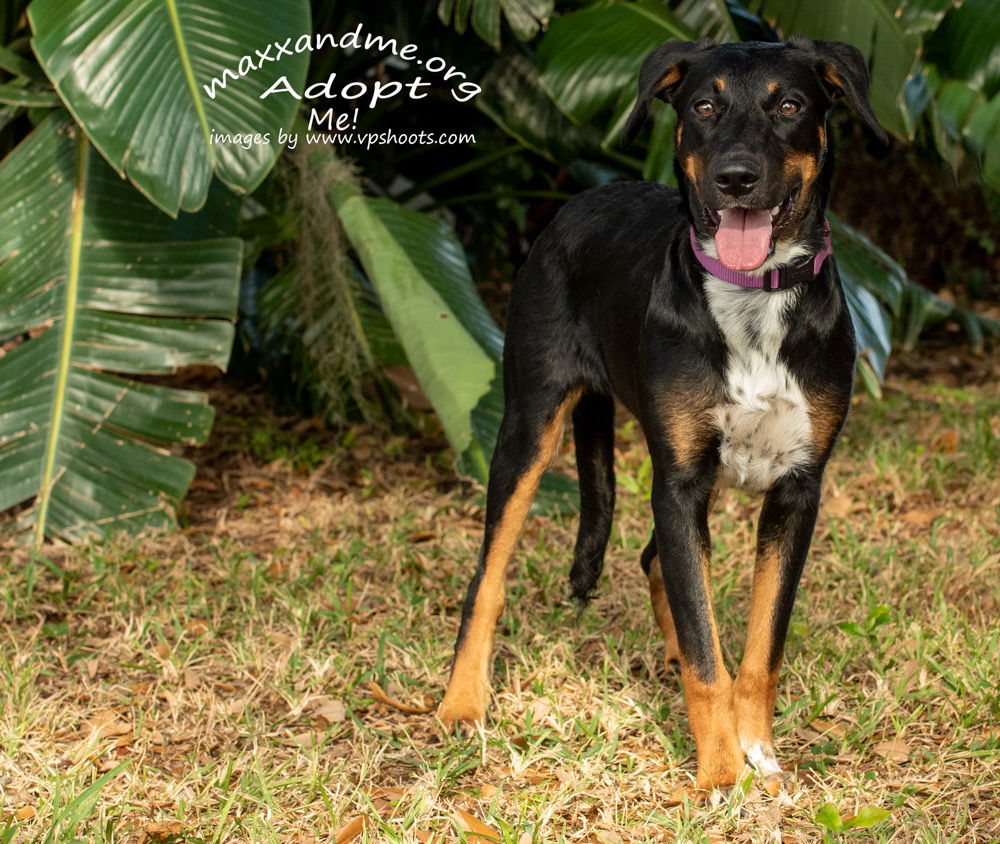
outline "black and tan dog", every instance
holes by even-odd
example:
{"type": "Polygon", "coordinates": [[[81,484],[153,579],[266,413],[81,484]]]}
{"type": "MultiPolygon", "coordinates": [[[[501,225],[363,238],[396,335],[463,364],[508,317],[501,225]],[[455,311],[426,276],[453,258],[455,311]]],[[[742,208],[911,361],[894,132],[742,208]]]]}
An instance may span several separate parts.
{"type": "Polygon", "coordinates": [[[504,361],[505,413],[489,479],[484,543],[462,616],[453,670],[438,716],[445,722],[484,722],[495,626],[504,604],[506,568],[538,484],[560,444],[565,419],[572,416],[581,492],[580,524],[571,576],[573,596],[585,602],[600,576],[614,508],[613,425],[615,395],[640,421],[652,457],[654,536],[641,557],[669,660],[678,660],[697,751],[699,789],[734,784],[747,759],[767,779],[780,773],[771,742],[777,678],[792,605],[816,520],[822,473],[848,410],[856,355],[852,324],[829,246],[825,217],[833,163],[826,118],[833,102],[843,95],[875,134],[887,140],[868,103],[868,74],[861,52],[845,44],[794,39],[780,44],[667,43],[649,54],[640,71],[638,99],[624,132],[626,144],[636,135],[654,98],[666,100],[678,111],[675,163],[680,191],[647,182],[616,183],[586,192],[570,201],[538,239],[513,288],[504,361]],[[763,493],[746,644],[735,681],[725,666],[711,601],[708,510],[716,486],[734,486],[763,493]]]}

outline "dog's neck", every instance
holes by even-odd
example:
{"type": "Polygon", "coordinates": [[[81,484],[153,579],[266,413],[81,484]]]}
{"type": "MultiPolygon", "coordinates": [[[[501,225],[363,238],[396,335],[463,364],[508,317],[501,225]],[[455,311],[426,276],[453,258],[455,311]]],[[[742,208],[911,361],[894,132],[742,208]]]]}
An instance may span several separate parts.
{"type": "Polygon", "coordinates": [[[710,238],[699,239],[692,225],[689,229],[689,239],[695,258],[706,271],[719,280],[744,288],[761,289],[770,292],[787,289],[819,275],[825,261],[832,253],[829,224],[823,219],[823,247],[814,252],[802,242],[777,243],[774,252],[760,268],[752,273],[731,269],[723,265],[717,258],[714,241],[710,238]],[[806,257],[812,255],[811,261],[806,257]]]}

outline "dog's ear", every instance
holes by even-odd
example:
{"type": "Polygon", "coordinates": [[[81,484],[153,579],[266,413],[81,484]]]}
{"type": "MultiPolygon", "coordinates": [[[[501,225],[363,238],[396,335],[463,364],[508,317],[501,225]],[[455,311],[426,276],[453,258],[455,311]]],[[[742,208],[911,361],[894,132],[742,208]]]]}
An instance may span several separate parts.
{"type": "Polygon", "coordinates": [[[833,98],[843,96],[851,104],[862,121],[885,146],[889,141],[887,134],[879,122],[869,102],[869,73],[865,59],[860,50],[850,44],[839,42],[811,41],[804,39],[790,39],[793,45],[810,49],[820,60],[820,79],[833,98]]]}
{"type": "Polygon", "coordinates": [[[654,97],[670,102],[673,93],[682,79],[693,55],[714,45],[709,40],[696,42],[668,42],[654,49],[644,60],[638,75],[638,97],[625,125],[621,141],[623,146],[628,147],[635,138],[647,117],[650,105],[654,97]]]}

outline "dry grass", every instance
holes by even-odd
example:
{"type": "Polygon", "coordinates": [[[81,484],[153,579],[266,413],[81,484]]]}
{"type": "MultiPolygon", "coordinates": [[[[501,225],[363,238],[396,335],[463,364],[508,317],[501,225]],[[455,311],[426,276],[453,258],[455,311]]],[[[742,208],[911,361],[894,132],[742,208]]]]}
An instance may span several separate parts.
{"type": "MultiPolygon", "coordinates": [[[[637,559],[650,527],[640,482],[620,491],[619,516],[599,599],[578,621],[564,600],[574,521],[536,517],[521,542],[496,660],[492,722],[472,739],[443,736],[430,715],[404,711],[381,697],[417,710],[434,703],[443,687],[461,600],[478,545],[481,511],[475,490],[453,482],[433,443],[379,442],[361,430],[335,445],[271,420],[224,419],[189,506],[189,526],[173,535],[29,556],[18,551],[0,576],[0,781],[1,841],[347,841],[487,840],[482,823],[501,841],[818,841],[824,833],[814,816],[829,801],[846,817],[867,806],[891,810],[891,817],[870,829],[845,831],[842,840],[953,842],[1000,841],[1000,700],[997,689],[1000,587],[997,389],[920,387],[897,378],[882,407],[861,398],[828,474],[825,505],[794,617],[778,698],[777,749],[794,776],[775,796],[751,781],[720,808],[698,808],[685,800],[693,775],[693,750],[677,680],[660,665],[660,647],[637,559]]],[[[731,663],[739,654],[751,571],[754,501],[729,494],[713,518],[718,609],[731,663]]],[[[620,472],[637,478],[643,454],[627,426],[620,441],[620,472]]],[[[252,417],[259,406],[251,396],[237,413],[252,417]]]]}

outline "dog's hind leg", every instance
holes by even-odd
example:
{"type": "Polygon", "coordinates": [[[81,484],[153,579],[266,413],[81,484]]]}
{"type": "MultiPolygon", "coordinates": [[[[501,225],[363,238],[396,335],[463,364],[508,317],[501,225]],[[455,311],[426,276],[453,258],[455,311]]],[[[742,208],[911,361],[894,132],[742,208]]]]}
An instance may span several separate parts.
{"type": "Polygon", "coordinates": [[[529,401],[509,395],[490,472],[487,494],[485,536],[476,571],[465,599],[450,681],[437,714],[444,723],[484,723],[489,691],[489,675],[496,624],[504,606],[507,566],[542,476],[554,457],[561,441],[565,418],[579,397],[579,391],[546,396],[538,390],[529,401]]]}
{"type": "Polygon", "coordinates": [[[595,589],[603,567],[605,551],[611,531],[615,501],[614,447],[614,398],[605,395],[590,393],[583,396],[573,412],[573,426],[580,491],[580,518],[573,563],[570,574],[572,597],[582,606],[588,601],[595,589]]]}
{"type": "Polygon", "coordinates": [[[658,557],[655,534],[641,554],[640,563],[647,576],[654,616],[664,638],[664,655],[666,667],[679,666],[680,654],[676,631],[668,601],[663,580],[662,565],[658,557]]]}

